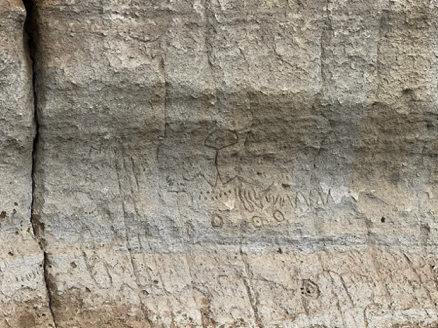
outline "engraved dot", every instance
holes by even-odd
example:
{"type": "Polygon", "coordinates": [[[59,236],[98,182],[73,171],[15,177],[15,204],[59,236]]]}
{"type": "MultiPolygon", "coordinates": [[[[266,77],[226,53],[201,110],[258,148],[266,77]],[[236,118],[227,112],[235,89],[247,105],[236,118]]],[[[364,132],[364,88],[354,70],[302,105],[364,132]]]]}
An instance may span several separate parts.
{"type": "Polygon", "coordinates": [[[285,220],[285,218],[283,214],[283,213],[278,210],[276,210],[273,215],[274,219],[279,222],[281,222],[285,220]]]}
{"type": "Polygon", "coordinates": [[[223,226],[223,219],[218,215],[214,215],[211,221],[212,226],[216,228],[219,228],[223,226]]]}
{"type": "Polygon", "coordinates": [[[262,218],[258,216],[254,216],[252,219],[252,221],[253,225],[257,228],[260,228],[263,224],[262,218]]]}
{"type": "Polygon", "coordinates": [[[312,281],[307,279],[304,279],[302,283],[301,293],[308,297],[315,299],[319,297],[320,295],[320,291],[318,285],[312,281]]]}

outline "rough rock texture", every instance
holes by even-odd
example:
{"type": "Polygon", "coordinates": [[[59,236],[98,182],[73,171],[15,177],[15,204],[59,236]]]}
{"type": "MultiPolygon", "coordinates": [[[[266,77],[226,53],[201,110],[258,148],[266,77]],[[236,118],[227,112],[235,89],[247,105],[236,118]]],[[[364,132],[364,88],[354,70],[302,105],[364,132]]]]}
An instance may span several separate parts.
{"type": "Polygon", "coordinates": [[[30,229],[33,116],[30,59],[23,56],[22,27],[25,13],[18,0],[0,0],[1,39],[0,49],[2,129],[1,204],[2,215],[1,297],[7,311],[30,311],[30,304],[39,306],[24,318],[32,323],[9,323],[9,327],[43,327],[53,314],[55,327],[159,327],[438,328],[438,167],[438,1],[428,0],[35,0],[29,2],[38,130],[34,151],[32,225],[30,229]],[[32,238],[34,231],[42,251],[32,238]],[[48,310],[46,288],[51,302],[48,310]]]}
{"type": "Polygon", "coordinates": [[[24,5],[19,0],[0,0],[0,160],[0,323],[0,327],[26,328],[31,327],[53,327],[52,317],[48,305],[48,300],[43,267],[44,255],[33,234],[31,223],[32,181],[32,156],[33,140],[35,132],[33,91],[32,86],[32,70],[29,57],[24,46],[23,27],[26,16],[24,5]]]}

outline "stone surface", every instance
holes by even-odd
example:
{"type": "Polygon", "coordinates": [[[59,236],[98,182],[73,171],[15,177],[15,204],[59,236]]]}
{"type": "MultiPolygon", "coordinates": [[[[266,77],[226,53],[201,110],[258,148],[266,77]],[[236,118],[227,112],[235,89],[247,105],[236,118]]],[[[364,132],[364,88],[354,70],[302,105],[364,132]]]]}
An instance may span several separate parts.
{"type": "Polygon", "coordinates": [[[19,328],[36,327],[54,327],[49,307],[43,267],[44,255],[34,236],[31,224],[32,182],[32,156],[33,140],[35,132],[33,91],[32,84],[32,70],[29,56],[25,48],[23,25],[26,17],[26,11],[20,0],[0,0],[0,153],[0,279],[0,327],[15,327],[19,328]]]}
{"type": "MultiPolygon", "coordinates": [[[[10,238],[16,238],[15,229],[23,222],[18,235],[32,246],[22,252],[41,265],[45,253],[44,270],[35,271],[35,282],[30,289],[45,303],[47,288],[56,327],[227,327],[368,328],[438,328],[437,183],[438,1],[290,0],[157,0],[33,0],[31,21],[38,130],[34,154],[32,224],[42,251],[36,244],[29,229],[33,131],[30,68],[19,49],[22,77],[17,78],[14,64],[7,64],[13,83],[21,83],[23,96],[18,98],[17,86],[0,94],[8,102],[5,111],[28,108],[26,119],[2,120],[15,138],[27,139],[17,146],[4,147],[13,155],[13,165],[5,163],[3,177],[24,178],[16,191],[4,191],[5,210],[9,216],[15,195],[22,193],[20,221],[8,222],[10,238]]],[[[24,14],[22,5],[9,16],[8,27],[21,37],[24,14]]],[[[16,264],[14,271],[25,272],[23,264],[16,264]]],[[[5,294],[8,303],[16,299],[5,294]]]]}

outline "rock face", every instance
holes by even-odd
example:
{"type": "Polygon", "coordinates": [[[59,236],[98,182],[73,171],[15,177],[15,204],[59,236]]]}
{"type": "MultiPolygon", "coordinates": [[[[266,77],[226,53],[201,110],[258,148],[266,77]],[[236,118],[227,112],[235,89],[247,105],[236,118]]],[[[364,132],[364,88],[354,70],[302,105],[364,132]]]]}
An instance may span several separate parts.
{"type": "Polygon", "coordinates": [[[17,0],[0,0],[0,54],[1,196],[0,317],[0,327],[162,327],[433,328],[438,327],[438,168],[438,2],[426,0],[307,0],[178,0],[34,0],[26,2],[35,85],[32,91],[32,63],[23,46],[24,6],[17,0]]]}
{"type": "Polygon", "coordinates": [[[34,105],[32,83],[32,70],[29,56],[24,48],[23,27],[26,16],[24,5],[18,0],[0,0],[0,148],[1,152],[0,165],[0,310],[0,327],[15,327],[19,328],[36,327],[49,327],[53,322],[49,306],[43,266],[44,254],[34,236],[31,223],[32,183],[32,150],[35,131],[34,116],[34,105]]]}

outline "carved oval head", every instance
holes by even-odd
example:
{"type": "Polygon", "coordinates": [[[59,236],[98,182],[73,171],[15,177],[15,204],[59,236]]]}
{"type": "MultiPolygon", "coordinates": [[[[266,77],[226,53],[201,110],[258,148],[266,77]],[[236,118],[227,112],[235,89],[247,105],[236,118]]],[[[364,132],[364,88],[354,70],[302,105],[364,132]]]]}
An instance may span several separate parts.
{"type": "Polygon", "coordinates": [[[205,140],[205,146],[218,150],[231,146],[237,143],[238,141],[238,136],[236,132],[229,130],[216,130],[209,134],[205,140]]]}

